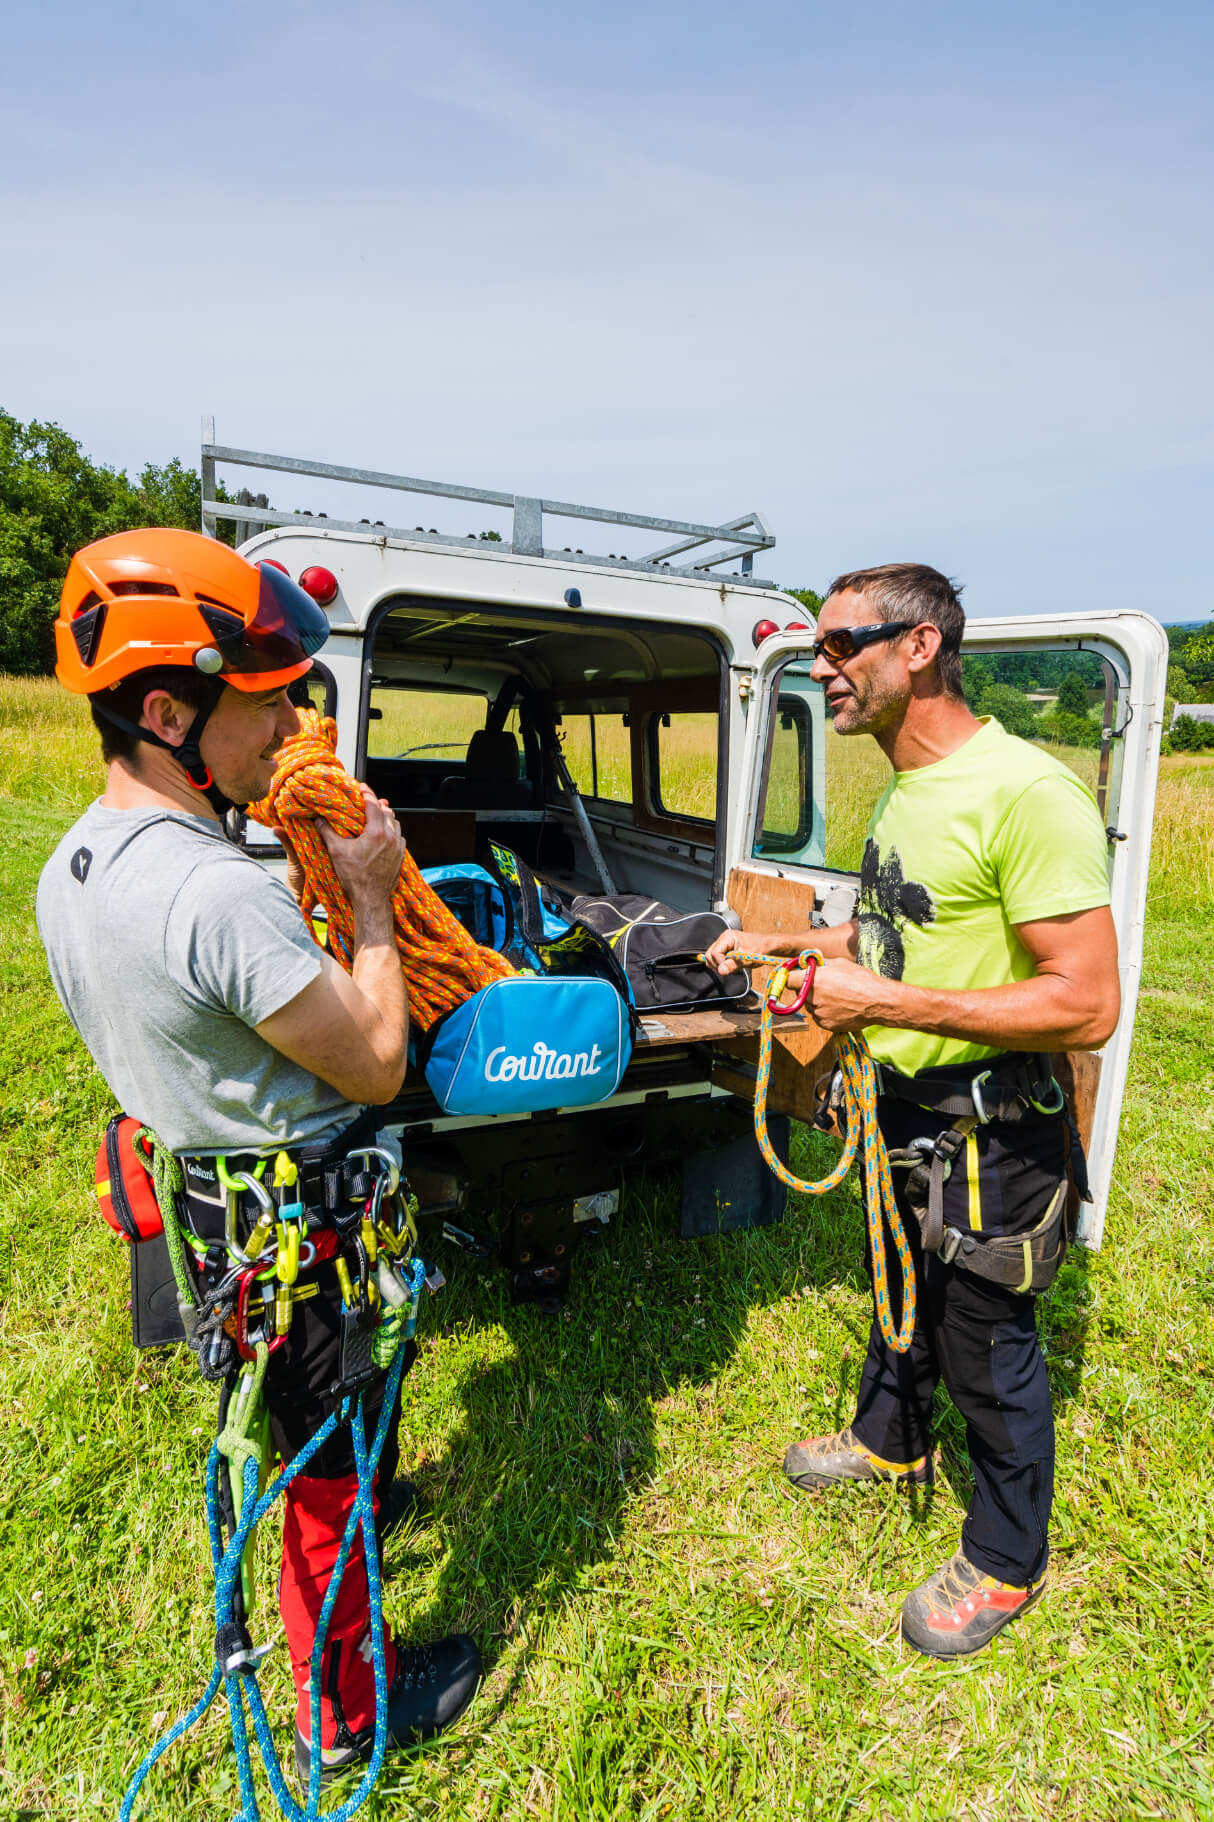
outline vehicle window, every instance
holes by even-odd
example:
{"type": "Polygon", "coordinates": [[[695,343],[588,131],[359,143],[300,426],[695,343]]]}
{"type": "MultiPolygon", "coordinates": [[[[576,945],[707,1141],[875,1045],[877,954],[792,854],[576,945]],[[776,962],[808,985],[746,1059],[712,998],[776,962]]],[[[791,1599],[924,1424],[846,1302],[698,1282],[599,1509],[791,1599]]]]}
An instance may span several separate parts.
{"type": "Polygon", "coordinates": [[[825,721],[822,689],[810,676],[811,660],[800,658],[788,661],[780,670],[770,714],[759,786],[759,802],[753,853],[756,858],[793,860],[806,864],[824,864],[823,777],[822,729],[825,721]]]}
{"type": "Polygon", "coordinates": [[[472,735],[485,727],[488,708],[487,699],[481,694],[380,685],[372,685],[367,750],[369,758],[416,758],[422,760],[462,761],[472,735]]]}
{"type": "Polygon", "coordinates": [[[673,712],[654,716],[651,722],[651,761],[655,807],[670,817],[715,822],[717,811],[718,741],[718,713],[714,712],[673,712]]]}
{"type": "Polygon", "coordinates": [[[810,705],[803,697],[781,690],[775,705],[775,723],[770,735],[758,820],[758,837],[753,851],[758,858],[803,856],[813,830],[812,768],[813,732],[810,705]]]}
{"type": "Polygon", "coordinates": [[[558,728],[566,763],[579,792],[586,797],[622,803],[632,803],[631,736],[623,714],[563,712],[558,728]]]}

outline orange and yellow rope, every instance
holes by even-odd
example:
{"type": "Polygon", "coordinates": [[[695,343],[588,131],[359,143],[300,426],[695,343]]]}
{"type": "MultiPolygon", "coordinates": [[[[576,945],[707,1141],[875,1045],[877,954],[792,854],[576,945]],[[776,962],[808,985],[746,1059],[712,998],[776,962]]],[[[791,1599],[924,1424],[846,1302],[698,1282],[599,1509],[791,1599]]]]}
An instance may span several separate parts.
{"type": "MultiPolygon", "coordinates": [[[[267,798],[249,807],[249,815],[262,824],[285,829],[303,868],[305,879],[302,908],[308,920],[319,906],[327,913],[329,948],[348,972],[353,968],[354,917],[316,823],[322,819],[341,837],[360,835],[366,821],[362,791],[336,756],[336,722],[308,708],[299,711],[301,730],[283,744],[267,798]]],[[[516,972],[500,954],[477,944],[423,878],[413,856],[406,850],[393,900],[395,934],[409,996],[411,1023],[422,1030],[481,988],[516,972]]]]}
{"type": "Polygon", "coordinates": [[[873,1060],[861,1035],[844,1032],[836,1035],[836,1050],[843,1079],[846,1119],[844,1150],[833,1170],[819,1182],[800,1179],[781,1162],[771,1143],[767,1127],[767,1102],[772,1064],[774,1019],[771,1005],[786,989],[790,969],[823,959],[817,951],[806,950],[796,961],[754,953],[732,952],[731,959],[745,967],[771,966],[773,973],[764,994],[754,1109],[756,1139],[763,1157],[777,1178],[794,1191],[819,1197],[840,1186],[860,1151],[862,1159],[863,1195],[872,1267],[876,1314],[883,1339],[893,1352],[904,1353],[910,1348],[916,1324],[916,1281],[913,1257],[894,1189],[888,1154],[877,1118],[877,1086],[873,1060]],[[884,1233],[886,1225],[893,1240],[901,1275],[900,1324],[893,1321],[884,1233]]]}

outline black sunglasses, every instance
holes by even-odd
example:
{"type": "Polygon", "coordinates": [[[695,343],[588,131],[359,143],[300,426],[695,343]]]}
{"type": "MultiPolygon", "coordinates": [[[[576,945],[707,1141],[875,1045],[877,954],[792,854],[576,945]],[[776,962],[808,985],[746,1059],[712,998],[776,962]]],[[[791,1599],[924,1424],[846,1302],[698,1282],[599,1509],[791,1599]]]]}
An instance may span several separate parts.
{"type": "Polygon", "coordinates": [[[811,645],[815,660],[825,654],[830,661],[837,664],[849,659],[865,647],[879,641],[892,639],[912,629],[910,622],[887,622],[858,627],[833,629],[811,645]]]}

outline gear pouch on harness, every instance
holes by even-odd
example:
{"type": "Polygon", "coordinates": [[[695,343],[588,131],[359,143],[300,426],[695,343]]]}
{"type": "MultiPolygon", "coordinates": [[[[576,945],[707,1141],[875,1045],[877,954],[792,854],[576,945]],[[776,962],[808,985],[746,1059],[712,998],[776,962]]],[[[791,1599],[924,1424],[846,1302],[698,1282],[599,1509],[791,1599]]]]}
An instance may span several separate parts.
{"type": "Polygon", "coordinates": [[[423,1067],[427,1083],[446,1113],[469,1115],[522,1113],[593,1104],[615,1094],[632,1054],[633,1005],[626,978],[600,938],[567,916],[556,897],[509,850],[492,846],[495,875],[473,864],[426,869],[425,879],[478,941],[490,943],[525,973],[484,986],[411,1043],[411,1060],[423,1067]]]}
{"type": "Polygon", "coordinates": [[[705,912],[687,915],[638,893],[607,897],[580,896],[572,901],[571,912],[578,921],[600,935],[613,951],[628,980],[638,1009],[676,1011],[727,1005],[746,997],[750,991],[749,975],[743,970],[723,978],[716,975],[699,958],[728,927],[720,915],[705,912]]]}
{"type": "Polygon", "coordinates": [[[142,1142],[136,1147],[135,1136],[145,1130],[141,1121],[127,1114],[120,1114],[110,1120],[96,1158],[95,1175],[96,1192],[102,1216],[115,1232],[131,1243],[143,1242],[163,1233],[163,1222],[153,1185],[151,1152],[142,1142]]]}

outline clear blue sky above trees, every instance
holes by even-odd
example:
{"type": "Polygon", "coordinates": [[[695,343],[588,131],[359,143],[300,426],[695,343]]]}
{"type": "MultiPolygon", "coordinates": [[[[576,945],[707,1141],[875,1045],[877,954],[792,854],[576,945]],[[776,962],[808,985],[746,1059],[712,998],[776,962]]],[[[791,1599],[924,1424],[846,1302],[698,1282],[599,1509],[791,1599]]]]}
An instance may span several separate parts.
{"type": "Polygon", "coordinates": [[[1214,10],[1204,5],[1038,4],[719,5],[368,5],[269,0],[255,8],[65,4],[7,22],[0,161],[22,177],[0,198],[0,402],[19,419],[58,419],[94,457],[130,469],[194,456],[199,412],[213,410],[225,441],[696,517],[763,507],[778,531],[777,576],[818,583],[855,564],[918,556],[964,579],[971,613],[1142,604],[1168,621],[1202,618],[1211,608],[1211,196],[1214,10]]]}

